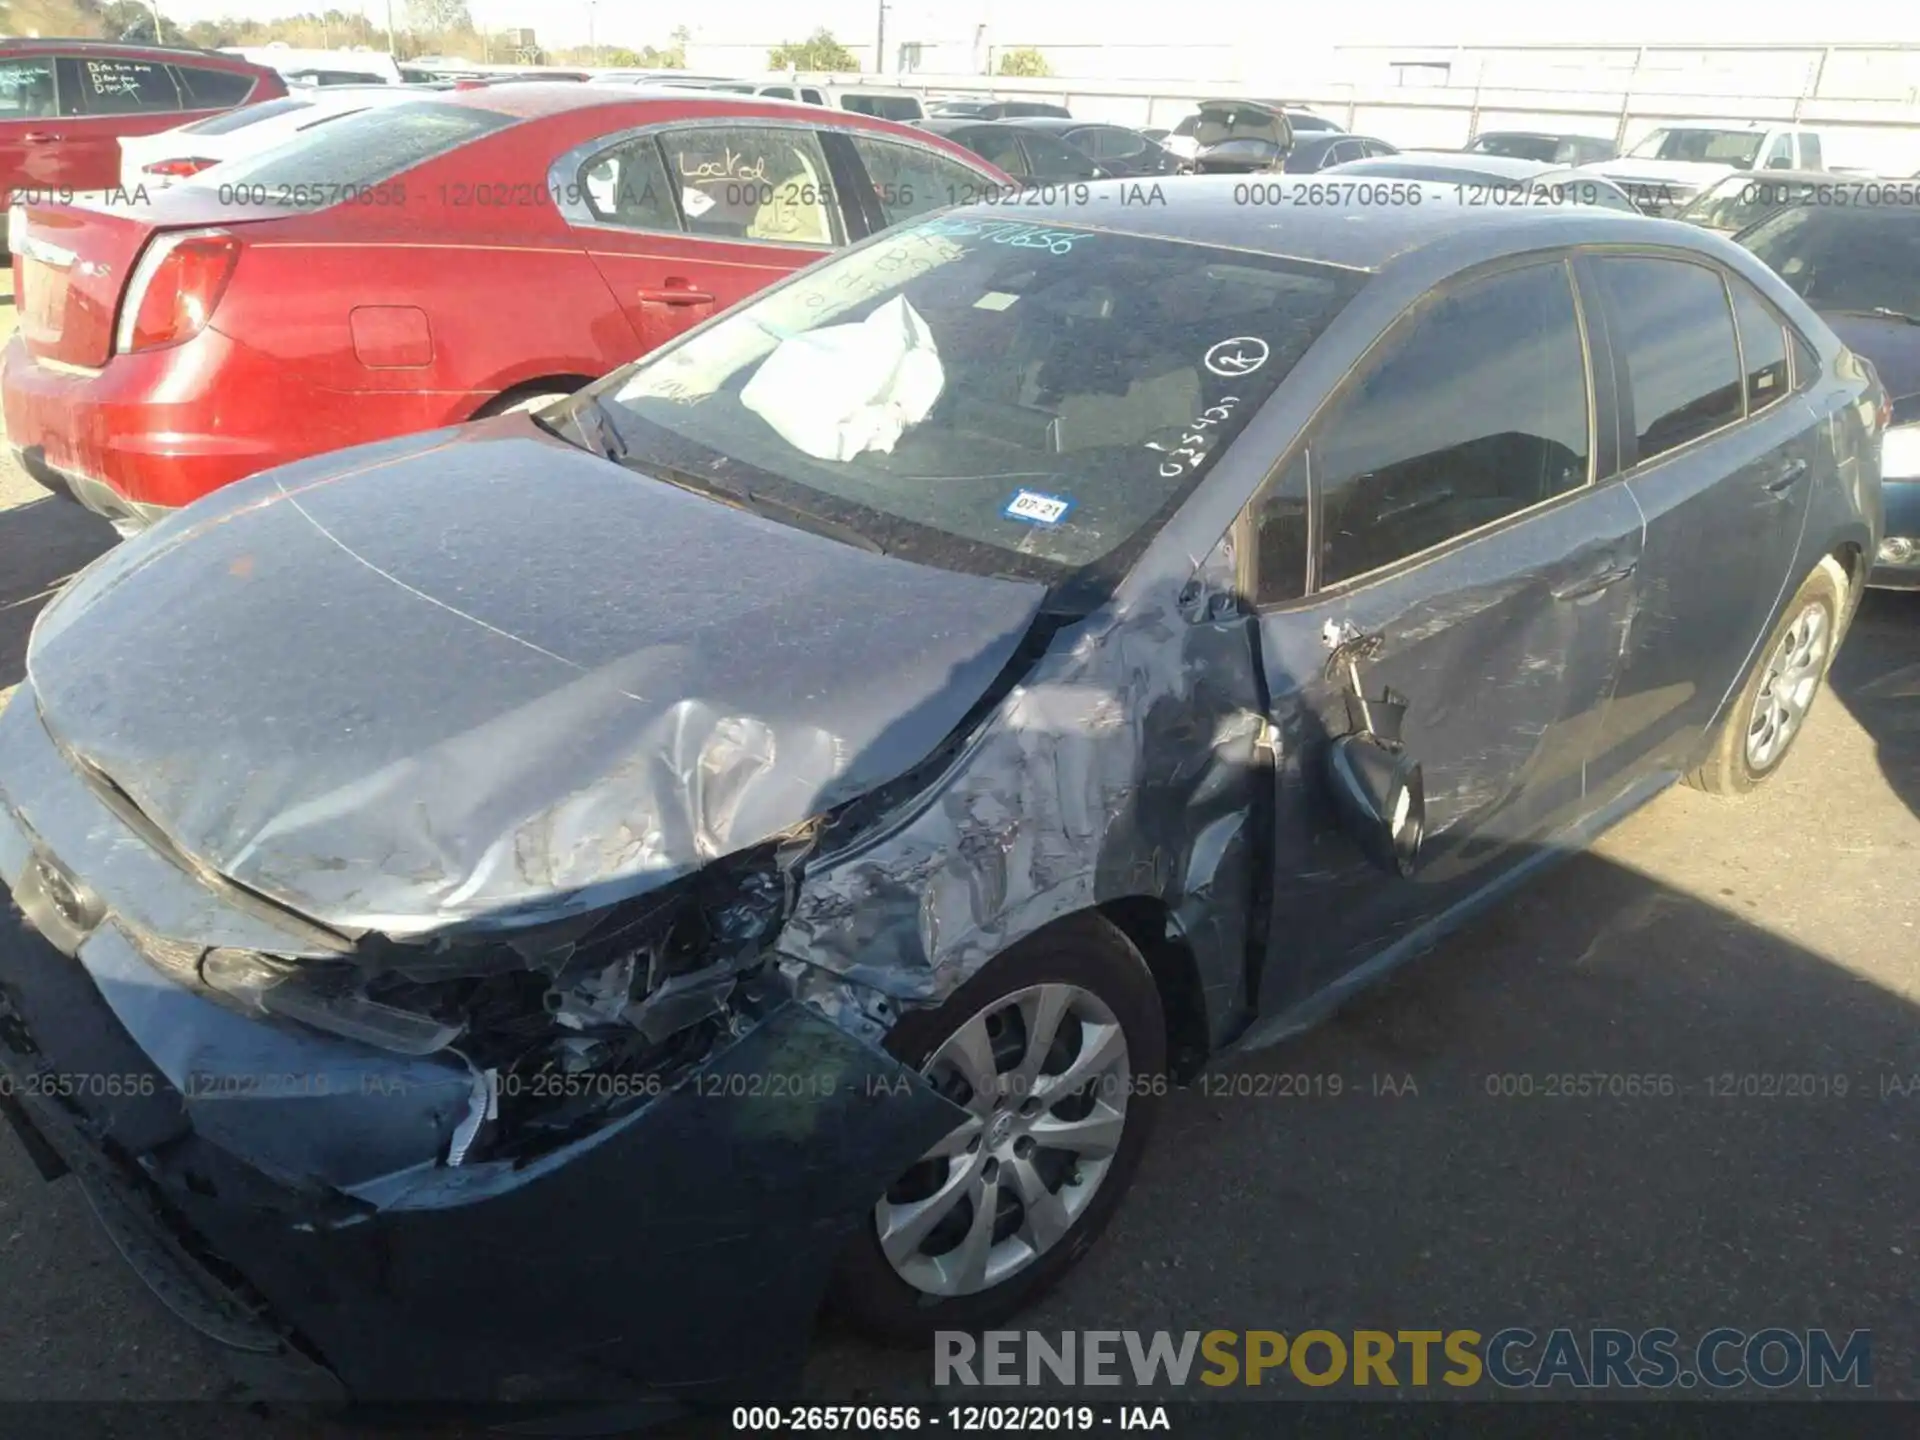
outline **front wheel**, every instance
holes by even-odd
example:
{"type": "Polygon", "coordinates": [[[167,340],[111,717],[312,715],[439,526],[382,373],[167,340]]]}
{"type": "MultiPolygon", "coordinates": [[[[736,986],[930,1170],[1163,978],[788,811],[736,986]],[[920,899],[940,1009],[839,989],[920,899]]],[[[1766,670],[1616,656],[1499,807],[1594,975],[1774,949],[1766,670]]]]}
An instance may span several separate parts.
{"type": "Polygon", "coordinates": [[[862,1331],[887,1344],[926,1344],[936,1330],[975,1330],[994,1325],[1029,1304],[1076,1263],[1103,1231],[1133,1179],[1165,1087],[1165,1024],[1156,984],[1137,948],[1109,921],[1089,915],[1048,928],[993,962],[935,1010],[907,1017],[889,1037],[889,1048],[965,1113],[957,1125],[887,1189],[842,1259],[835,1289],[839,1306],[862,1331]]]}
{"type": "Polygon", "coordinates": [[[1711,794],[1740,794],[1751,791],[1778,769],[1803,727],[1834,656],[1846,614],[1847,585],[1836,564],[1822,562],[1792,597],[1762,650],[1760,661],[1726,716],[1705,762],[1687,777],[1690,784],[1711,794]]]}

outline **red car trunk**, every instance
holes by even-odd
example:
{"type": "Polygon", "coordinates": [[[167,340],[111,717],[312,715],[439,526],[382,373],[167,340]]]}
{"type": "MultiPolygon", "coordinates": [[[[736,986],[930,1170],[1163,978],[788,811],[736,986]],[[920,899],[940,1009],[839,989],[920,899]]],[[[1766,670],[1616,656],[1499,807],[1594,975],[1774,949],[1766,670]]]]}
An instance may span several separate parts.
{"type": "Polygon", "coordinates": [[[237,206],[219,204],[215,194],[177,196],[167,191],[164,204],[130,205],[117,197],[113,202],[88,203],[88,197],[26,204],[14,211],[12,240],[15,300],[19,329],[28,350],[36,359],[93,369],[105,365],[112,355],[121,305],[145,247],[157,233],[215,226],[234,228],[269,218],[237,206]]]}

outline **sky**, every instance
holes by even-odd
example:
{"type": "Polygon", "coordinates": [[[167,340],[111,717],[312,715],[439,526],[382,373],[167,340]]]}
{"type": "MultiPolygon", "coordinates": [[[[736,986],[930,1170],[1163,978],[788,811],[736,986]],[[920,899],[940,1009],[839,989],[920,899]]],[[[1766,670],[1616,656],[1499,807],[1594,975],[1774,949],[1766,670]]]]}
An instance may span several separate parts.
{"type": "MultiPolygon", "coordinates": [[[[887,24],[892,39],[944,38],[971,33],[975,24],[987,23],[992,45],[1083,43],[1223,43],[1243,37],[1314,45],[1393,43],[1417,46],[1582,42],[1602,44],[1749,42],[1805,44],[1892,41],[1901,27],[1880,7],[1775,7],[1710,3],[1680,6],[1669,0],[1610,0],[1604,5],[1521,7],[1508,0],[1460,0],[1442,7],[1425,0],[1370,0],[1365,6],[1276,6],[1272,0],[1212,0],[1203,31],[1183,30],[1163,3],[1118,4],[1103,0],[895,0],[887,24]]],[[[872,43],[878,0],[727,0],[723,8],[704,0],[482,0],[468,0],[476,22],[490,29],[532,25],[541,44],[556,49],[587,42],[591,9],[594,36],[605,45],[663,44],[678,24],[713,44],[795,40],[822,24],[844,41],[872,43]]],[[[159,0],[166,17],[183,22],[227,16],[260,18],[329,8],[319,0],[159,0]]],[[[383,24],[386,0],[333,0],[333,9],[359,9],[383,24]]]]}

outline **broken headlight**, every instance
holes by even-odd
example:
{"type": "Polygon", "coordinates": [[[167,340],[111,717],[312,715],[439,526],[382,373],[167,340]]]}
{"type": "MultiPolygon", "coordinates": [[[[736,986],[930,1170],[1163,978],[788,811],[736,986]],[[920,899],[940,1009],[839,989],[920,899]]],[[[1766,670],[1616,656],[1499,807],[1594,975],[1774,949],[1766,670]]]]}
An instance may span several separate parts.
{"type": "Polygon", "coordinates": [[[416,943],[375,939],[349,960],[290,960],[238,950],[210,950],[199,962],[202,983],[242,1006],[402,1055],[421,1056],[451,1049],[486,1079],[498,1101],[488,1110],[506,1132],[536,1120],[550,1130],[606,1111],[611,1103],[659,1092],[640,1082],[699,1059],[716,1038],[741,1022],[740,987],[764,969],[792,905],[809,839],[773,843],[721,860],[663,889],[591,914],[521,930],[416,943]]]}

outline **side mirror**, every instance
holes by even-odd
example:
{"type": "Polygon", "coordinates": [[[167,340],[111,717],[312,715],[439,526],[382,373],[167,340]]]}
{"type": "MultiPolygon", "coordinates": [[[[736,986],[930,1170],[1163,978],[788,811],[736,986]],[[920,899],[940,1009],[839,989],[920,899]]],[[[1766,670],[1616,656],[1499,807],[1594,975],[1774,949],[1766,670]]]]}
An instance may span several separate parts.
{"type": "Polygon", "coordinates": [[[1413,873],[1424,836],[1424,790],[1421,769],[1406,752],[1388,745],[1371,732],[1363,731],[1334,740],[1328,753],[1329,780],[1341,823],[1372,862],[1393,875],[1408,876],[1413,873]]]}

